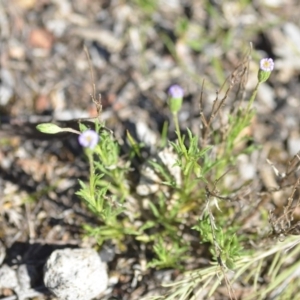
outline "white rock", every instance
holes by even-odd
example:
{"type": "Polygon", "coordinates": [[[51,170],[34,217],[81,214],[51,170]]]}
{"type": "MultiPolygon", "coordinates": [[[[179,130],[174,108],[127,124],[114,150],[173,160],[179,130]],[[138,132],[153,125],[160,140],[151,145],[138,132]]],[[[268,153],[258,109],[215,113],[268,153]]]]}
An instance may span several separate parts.
{"type": "Polygon", "coordinates": [[[268,5],[266,6],[275,7],[273,8],[279,7],[285,5],[284,0],[263,0],[262,3],[263,4],[268,5]]]}
{"type": "Polygon", "coordinates": [[[136,125],[136,129],[138,138],[150,148],[154,148],[156,143],[157,143],[157,138],[156,134],[152,131],[146,123],[142,121],[138,121],[136,125]]]}
{"type": "Polygon", "coordinates": [[[85,111],[80,110],[76,109],[67,109],[65,110],[58,110],[54,112],[54,118],[57,120],[61,120],[65,121],[70,120],[84,118],[88,118],[89,116],[89,114],[85,111]]]}
{"type": "Polygon", "coordinates": [[[288,150],[290,155],[293,156],[297,154],[300,150],[300,137],[292,134],[288,140],[288,150]]]}
{"type": "Polygon", "coordinates": [[[57,297],[61,300],[89,300],[97,296],[101,293],[106,290],[108,282],[108,277],[105,264],[102,262],[100,257],[94,249],[64,249],[54,251],[48,259],[44,269],[44,282],[46,287],[57,297]]]}
{"type": "Polygon", "coordinates": [[[255,167],[247,155],[243,154],[242,154],[238,156],[238,167],[241,178],[246,181],[247,180],[251,180],[255,177],[256,173],[256,169],[255,167]]]}
{"type": "Polygon", "coordinates": [[[276,106],[275,99],[275,93],[273,89],[268,85],[264,83],[262,83],[259,88],[258,92],[259,104],[258,111],[261,113],[269,113],[274,110],[276,106]]]}
{"type": "Polygon", "coordinates": [[[285,33],[288,37],[290,40],[291,44],[294,49],[294,47],[297,49],[295,49],[299,54],[300,48],[300,28],[296,25],[294,23],[288,22],[284,24],[283,29],[285,33]]]}
{"type": "Polygon", "coordinates": [[[5,106],[9,101],[12,97],[13,96],[13,92],[12,88],[4,85],[0,86],[0,105],[5,106]]]}
{"type": "MultiPolygon", "coordinates": [[[[139,183],[136,188],[136,193],[142,196],[145,196],[156,193],[159,189],[163,180],[159,175],[161,175],[153,167],[148,161],[142,167],[141,171],[141,175],[139,183]]],[[[156,156],[150,159],[158,163],[165,168],[174,179],[178,187],[180,187],[182,182],[181,174],[181,170],[179,166],[175,165],[178,158],[176,154],[172,150],[171,148],[165,148],[159,152],[156,156]]]]}
{"type": "Polygon", "coordinates": [[[162,163],[166,166],[170,173],[174,178],[177,185],[180,186],[181,186],[182,181],[181,174],[181,168],[177,165],[176,165],[178,157],[173,151],[172,148],[169,147],[164,149],[158,153],[158,157],[161,159],[162,163]]]}
{"type": "Polygon", "coordinates": [[[6,254],[6,250],[4,245],[0,240],[0,264],[1,266],[5,258],[6,254]]]}
{"type": "Polygon", "coordinates": [[[18,281],[16,271],[12,269],[12,268],[5,264],[0,269],[0,289],[2,288],[15,289],[18,285],[18,281]]]}
{"type": "Polygon", "coordinates": [[[17,270],[17,276],[19,284],[19,289],[22,291],[27,291],[31,289],[31,280],[33,280],[37,278],[37,271],[31,265],[27,265],[23,264],[19,266],[17,270]]]}

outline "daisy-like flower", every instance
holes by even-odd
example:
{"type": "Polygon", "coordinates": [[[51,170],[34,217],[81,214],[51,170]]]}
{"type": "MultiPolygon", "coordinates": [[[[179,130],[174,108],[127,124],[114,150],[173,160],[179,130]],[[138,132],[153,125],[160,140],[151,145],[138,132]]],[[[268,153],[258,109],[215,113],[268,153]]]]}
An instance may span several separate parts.
{"type": "Polygon", "coordinates": [[[258,73],[258,79],[259,83],[261,83],[266,82],[274,68],[274,62],[272,58],[263,58],[265,59],[261,59],[260,64],[260,69],[258,73]]]}
{"type": "Polygon", "coordinates": [[[78,140],[79,140],[79,144],[84,147],[93,150],[96,146],[98,144],[99,138],[98,134],[93,130],[89,129],[80,134],[78,140]]]}
{"type": "Polygon", "coordinates": [[[263,58],[265,59],[261,59],[260,64],[260,68],[262,71],[269,72],[273,71],[274,67],[274,62],[272,58],[263,58]]]}
{"type": "Polygon", "coordinates": [[[184,91],[182,87],[178,85],[172,85],[169,89],[169,93],[172,98],[183,98],[184,94],[184,91]]]}

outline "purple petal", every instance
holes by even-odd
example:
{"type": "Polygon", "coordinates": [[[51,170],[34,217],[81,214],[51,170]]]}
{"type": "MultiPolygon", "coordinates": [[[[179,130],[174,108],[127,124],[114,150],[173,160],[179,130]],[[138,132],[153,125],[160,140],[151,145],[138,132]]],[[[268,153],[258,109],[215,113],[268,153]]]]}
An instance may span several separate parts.
{"type": "Polygon", "coordinates": [[[86,148],[94,149],[98,143],[99,139],[99,137],[97,133],[93,130],[91,130],[89,129],[80,134],[78,139],[80,145],[86,148]]]}
{"type": "Polygon", "coordinates": [[[265,59],[261,59],[260,64],[260,68],[262,71],[269,72],[273,71],[274,67],[274,62],[272,58],[263,58],[265,59]]]}
{"type": "Polygon", "coordinates": [[[184,91],[182,87],[178,85],[172,85],[169,89],[169,93],[171,97],[176,98],[183,98],[184,94],[184,91]]]}

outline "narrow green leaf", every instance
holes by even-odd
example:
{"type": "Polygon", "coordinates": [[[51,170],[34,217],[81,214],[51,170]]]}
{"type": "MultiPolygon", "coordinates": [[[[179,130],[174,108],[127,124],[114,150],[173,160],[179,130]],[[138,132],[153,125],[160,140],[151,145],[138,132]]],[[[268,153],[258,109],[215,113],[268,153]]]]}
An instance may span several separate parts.
{"type": "Polygon", "coordinates": [[[128,130],[126,131],[127,137],[132,148],[139,158],[140,156],[141,158],[140,147],[138,144],[132,136],[128,130]]]}

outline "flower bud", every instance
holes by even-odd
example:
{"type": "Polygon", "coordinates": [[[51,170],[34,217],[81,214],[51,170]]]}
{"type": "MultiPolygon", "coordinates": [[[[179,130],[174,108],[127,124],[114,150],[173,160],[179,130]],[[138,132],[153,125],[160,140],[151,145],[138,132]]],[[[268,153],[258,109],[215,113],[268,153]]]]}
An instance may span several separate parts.
{"type": "Polygon", "coordinates": [[[181,109],[184,93],[183,88],[178,85],[172,85],[169,89],[169,93],[170,97],[169,102],[169,106],[172,113],[176,113],[181,109]]]}

